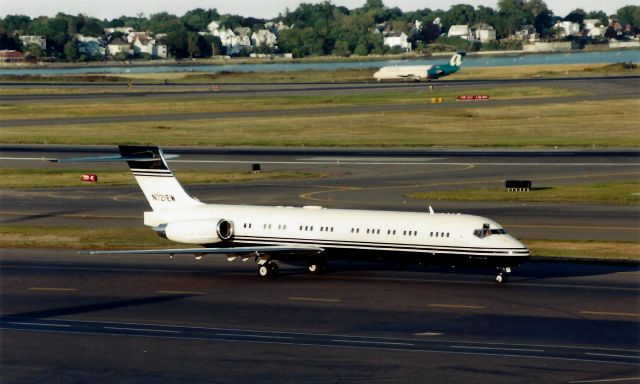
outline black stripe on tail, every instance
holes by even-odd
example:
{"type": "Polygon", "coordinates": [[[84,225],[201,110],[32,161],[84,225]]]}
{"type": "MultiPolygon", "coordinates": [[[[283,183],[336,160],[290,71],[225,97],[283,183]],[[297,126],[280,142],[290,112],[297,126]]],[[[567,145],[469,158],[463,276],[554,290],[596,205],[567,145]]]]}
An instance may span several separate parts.
{"type": "Polygon", "coordinates": [[[140,158],[140,161],[130,160],[126,160],[129,166],[134,172],[145,173],[159,173],[163,175],[171,175],[171,174],[164,160],[160,148],[153,146],[141,146],[119,145],[119,149],[122,157],[127,159],[136,158],[140,158]]]}

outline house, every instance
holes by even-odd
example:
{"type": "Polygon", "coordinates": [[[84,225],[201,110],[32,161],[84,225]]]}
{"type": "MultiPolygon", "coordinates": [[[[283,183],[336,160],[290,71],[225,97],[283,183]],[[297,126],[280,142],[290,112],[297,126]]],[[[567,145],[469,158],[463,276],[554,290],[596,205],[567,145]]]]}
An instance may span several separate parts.
{"type": "Polygon", "coordinates": [[[217,32],[220,28],[220,22],[214,21],[213,21],[208,24],[207,29],[210,33],[211,35],[218,36],[217,32]]]}
{"type": "Polygon", "coordinates": [[[234,33],[238,36],[244,37],[245,36],[250,36],[251,34],[251,29],[248,27],[237,27],[234,29],[234,33]]]}
{"type": "Polygon", "coordinates": [[[89,57],[104,57],[106,54],[106,50],[104,46],[104,41],[100,38],[85,36],[79,33],[76,37],[76,45],[80,54],[89,57]]]}
{"type": "Polygon", "coordinates": [[[156,44],[156,40],[152,38],[146,33],[136,33],[128,35],[132,37],[131,42],[133,49],[134,54],[138,55],[146,54],[153,58],[167,58],[167,49],[166,45],[156,44]]]}
{"type": "Polygon", "coordinates": [[[25,56],[22,52],[15,50],[0,50],[0,62],[5,63],[24,63],[25,61],[25,56]]]}
{"type": "Polygon", "coordinates": [[[471,40],[473,39],[473,35],[471,33],[469,26],[465,24],[466,25],[452,25],[449,29],[448,34],[447,32],[447,37],[458,37],[465,40],[471,40]]]}
{"type": "Polygon", "coordinates": [[[124,40],[120,38],[114,38],[106,47],[106,54],[109,56],[114,56],[120,54],[128,55],[132,55],[133,51],[131,48],[131,44],[124,40]]]}
{"type": "Polygon", "coordinates": [[[422,30],[422,25],[423,23],[419,20],[415,20],[413,24],[412,23],[411,34],[413,34],[420,33],[422,30]]]}
{"type": "Polygon", "coordinates": [[[264,27],[277,36],[281,31],[290,29],[292,27],[290,27],[286,25],[281,21],[277,23],[277,24],[273,22],[265,22],[264,27]]]}
{"type": "Polygon", "coordinates": [[[532,25],[522,25],[519,30],[515,31],[515,33],[509,39],[516,40],[527,42],[534,42],[538,40],[538,35],[534,26],[532,25]]]}
{"type": "Polygon", "coordinates": [[[558,20],[553,28],[559,30],[558,36],[560,37],[575,36],[580,35],[580,25],[577,23],[569,21],[562,21],[558,20]]]}
{"type": "Polygon", "coordinates": [[[134,31],[134,28],[130,27],[116,27],[114,28],[105,28],[104,30],[105,34],[110,35],[116,32],[121,33],[125,36],[134,31]]]}
{"type": "Polygon", "coordinates": [[[241,36],[237,35],[230,29],[223,29],[225,28],[215,31],[214,35],[219,37],[222,45],[226,48],[227,55],[236,55],[242,52],[243,48],[246,49],[251,49],[251,38],[248,36],[241,36]]]}
{"type": "Polygon", "coordinates": [[[253,33],[251,36],[251,42],[253,46],[257,48],[264,47],[270,48],[272,49],[276,47],[277,41],[277,36],[272,32],[266,29],[264,29],[253,33]]]}
{"type": "Polygon", "coordinates": [[[479,22],[474,27],[474,31],[475,39],[481,41],[479,42],[484,43],[496,40],[496,33],[494,28],[490,24],[479,22]]]}
{"type": "Polygon", "coordinates": [[[32,45],[36,45],[43,49],[41,50],[46,50],[46,40],[45,36],[35,35],[26,35],[24,36],[20,36],[19,38],[23,45],[27,46],[32,45]]]}
{"type": "Polygon", "coordinates": [[[390,48],[397,47],[406,52],[411,51],[411,45],[408,40],[408,36],[403,32],[395,32],[387,32],[383,33],[383,45],[390,47],[390,48]]]}
{"type": "Polygon", "coordinates": [[[607,26],[602,23],[600,19],[583,19],[584,30],[586,31],[586,35],[592,38],[599,37],[603,36],[607,29],[607,26]]]}

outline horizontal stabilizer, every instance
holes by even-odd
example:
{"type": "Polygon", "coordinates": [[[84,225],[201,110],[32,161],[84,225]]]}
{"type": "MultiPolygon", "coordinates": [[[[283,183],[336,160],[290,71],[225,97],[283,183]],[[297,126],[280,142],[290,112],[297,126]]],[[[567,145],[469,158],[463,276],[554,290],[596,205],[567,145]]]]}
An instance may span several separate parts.
{"type": "MultiPolygon", "coordinates": [[[[65,158],[63,159],[52,159],[48,161],[61,163],[74,162],[117,162],[122,161],[126,162],[131,161],[156,161],[159,159],[154,157],[134,156],[129,156],[125,157],[120,155],[114,156],[90,157],[65,158]]],[[[179,157],[179,155],[167,155],[163,155],[164,159],[171,159],[179,157]]]]}

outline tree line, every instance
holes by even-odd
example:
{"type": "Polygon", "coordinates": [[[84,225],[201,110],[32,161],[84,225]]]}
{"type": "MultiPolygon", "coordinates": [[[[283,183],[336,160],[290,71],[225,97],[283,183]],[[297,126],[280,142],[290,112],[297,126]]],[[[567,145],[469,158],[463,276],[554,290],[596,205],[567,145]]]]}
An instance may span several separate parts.
{"type": "MultiPolygon", "coordinates": [[[[498,42],[488,47],[492,49],[500,48],[500,41],[512,35],[524,25],[532,25],[541,38],[547,38],[553,35],[553,27],[557,20],[565,20],[580,23],[585,19],[599,19],[604,25],[608,25],[608,15],[599,10],[587,12],[578,8],[564,16],[556,16],[543,0],[498,0],[497,8],[460,4],[451,6],[448,11],[427,9],[405,12],[396,7],[386,7],[382,0],[367,0],[363,7],[352,9],[335,5],[328,1],[315,4],[301,3],[293,12],[288,9],[272,20],[219,13],[216,9],[195,9],[178,16],[165,12],[150,15],[124,16],[110,20],[102,20],[84,15],[70,15],[59,13],[53,17],[42,16],[33,19],[24,15],[8,15],[0,20],[0,49],[14,49],[28,52],[37,57],[49,56],[61,59],[78,60],[78,53],[75,42],[77,34],[105,38],[105,28],[130,27],[137,31],[150,31],[156,34],[165,34],[163,41],[171,55],[177,58],[192,57],[207,57],[218,54],[224,54],[224,48],[216,38],[199,34],[212,21],[219,21],[224,28],[249,27],[253,32],[263,28],[266,21],[282,22],[293,27],[279,32],[277,52],[291,53],[296,57],[327,55],[362,55],[386,53],[393,49],[384,46],[381,32],[405,32],[409,37],[413,47],[418,49],[437,44],[472,50],[483,49],[472,42],[448,39],[444,36],[451,25],[487,23],[495,29],[498,42]],[[33,46],[23,47],[18,35],[44,35],[47,42],[46,53],[33,46]],[[414,27],[416,20],[422,25],[418,30],[414,27]]],[[[632,33],[637,33],[640,25],[640,6],[628,5],[617,10],[617,16],[621,23],[633,25],[632,33]]]]}

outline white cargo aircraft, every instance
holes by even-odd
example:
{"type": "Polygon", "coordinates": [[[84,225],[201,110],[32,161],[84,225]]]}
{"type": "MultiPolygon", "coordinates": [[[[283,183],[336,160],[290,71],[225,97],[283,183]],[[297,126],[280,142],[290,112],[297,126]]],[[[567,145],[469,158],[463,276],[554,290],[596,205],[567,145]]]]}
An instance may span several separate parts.
{"type": "Polygon", "coordinates": [[[176,249],[156,249],[117,251],[90,251],[89,254],[191,254],[201,257],[206,254],[225,254],[231,260],[253,258],[259,266],[258,272],[261,277],[276,277],[279,269],[275,261],[292,262],[306,261],[310,273],[326,272],[327,260],[381,260],[424,264],[467,265],[496,267],[496,282],[505,283],[511,268],[527,260],[530,255],[528,249],[493,220],[473,215],[434,213],[432,209],[425,213],[364,210],[328,209],[317,206],[304,207],[206,204],[188,195],[167,166],[165,159],[172,158],[156,146],[130,146],[120,145],[120,156],[53,160],[62,162],[85,161],[127,161],[153,211],[144,212],[144,223],[154,229],[160,236],[179,243],[200,245],[200,248],[176,249]]]}
{"type": "Polygon", "coordinates": [[[466,52],[460,52],[453,55],[448,64],[428,65],[394,66],[386,66],[382,67],[372,75],[377,81],[386,80],[400,79],[418,81],[436,79],[447,76],[458,71],[462,63],[466,52]]]}

